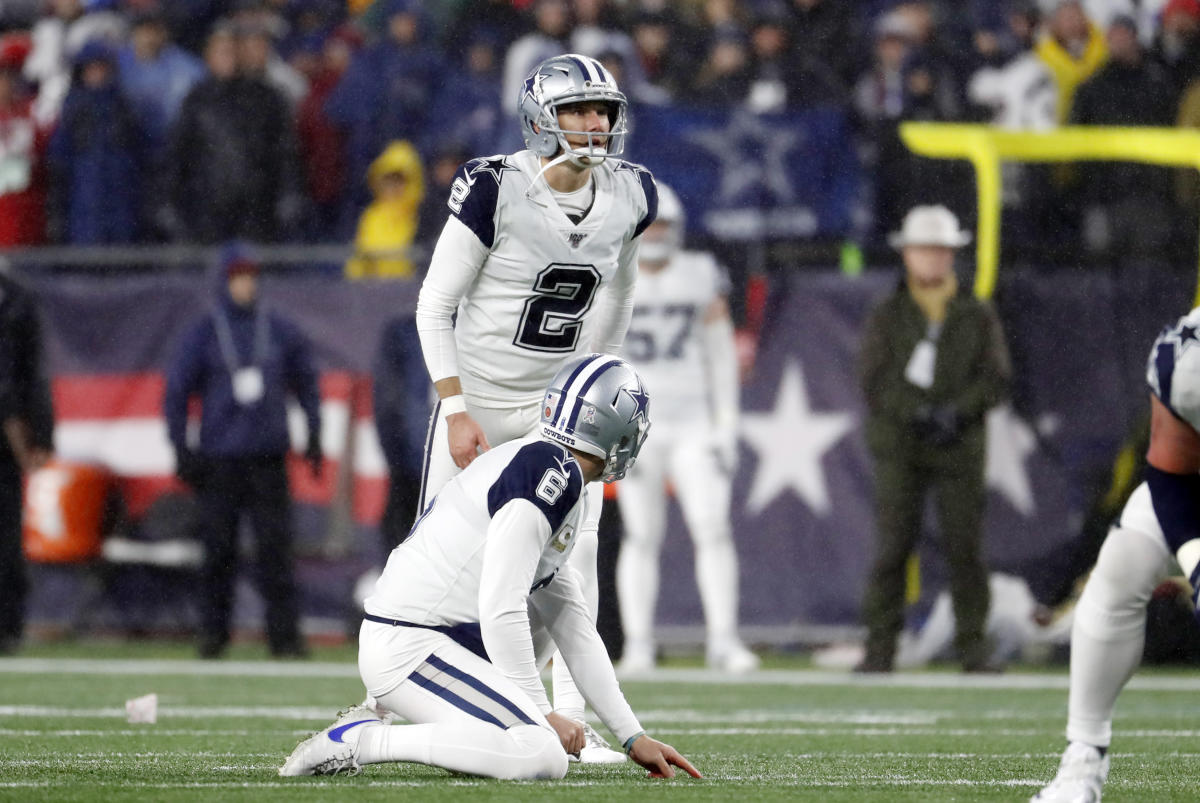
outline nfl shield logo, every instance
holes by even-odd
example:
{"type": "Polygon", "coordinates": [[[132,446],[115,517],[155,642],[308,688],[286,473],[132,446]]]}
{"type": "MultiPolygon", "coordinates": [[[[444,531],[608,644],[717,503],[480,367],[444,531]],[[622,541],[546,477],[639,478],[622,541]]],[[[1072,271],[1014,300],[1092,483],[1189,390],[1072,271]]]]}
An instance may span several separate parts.
{"type": "Polygon", "coordinates": [[[582,419],[584,423],[595,424],[596,420],[596,407],[589,405],[582,410],[582,419]]]}
{"type": "Polygon", "coordinates": [[[574,248],[578,248],[587,235],[583,233],[574,232],[569,234],[567,237],[570,244],[574,248]]]}

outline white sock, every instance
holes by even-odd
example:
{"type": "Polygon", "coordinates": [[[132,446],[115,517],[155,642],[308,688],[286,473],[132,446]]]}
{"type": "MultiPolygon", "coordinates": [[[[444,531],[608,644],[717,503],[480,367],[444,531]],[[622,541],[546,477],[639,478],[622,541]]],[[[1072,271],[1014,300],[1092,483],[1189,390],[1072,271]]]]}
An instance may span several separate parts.
{"type": "Polygon", "coordinates": [[[657,545],[646,539],[626,538],[622,543],[617,565],[617,588],[622,626],[627,650],[631,646],[653,649],[653,619],[659,588],[659,554],[657,545]]]}
{"type": "Polygon", "coordinates": [[[1075,610],[1071,641],[1069,709],[1067,739],[1105,748],[1111,743],[1113,709],[1118,695],[1139,664],[1144,643],[1146,607],[1156,584],[1166,573],[1169,557],[1166,548],[1147,534],[1115,527],[1108,536],[1075,610]]]}
{"type": "Polygon", "coordinates": [[[721,652],[740,642],[737,631],[738,581],[738,562],[732,539],[725,536],[696,538],[695,575],[705,617],[708,644],[710,652],[721,652]]]}
{"type": "Polygon", "coordinates": [[[503,779],[563,778],[567,768],[566,756],[556,735],[547,729],[537,725],[518,725],[506,730],[483,723],[434,723],[411,725],[366,725],[359,731],[358,762],[363,765],[387,762],[415,762],[473,775],[503,779]]]}

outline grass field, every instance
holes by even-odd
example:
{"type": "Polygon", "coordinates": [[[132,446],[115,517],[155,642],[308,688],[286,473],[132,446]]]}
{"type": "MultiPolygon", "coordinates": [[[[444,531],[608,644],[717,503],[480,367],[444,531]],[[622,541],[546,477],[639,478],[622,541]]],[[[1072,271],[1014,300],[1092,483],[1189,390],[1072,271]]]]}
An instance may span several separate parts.
{"type": "MultiPolygon", "coordinates": [[[[963,801],[1024,800],[1052,775],[1061,750],[1066,704],[1066,672],[1016,672],[994,677],[965,677],[947,669],[872,679],[806,669],[802,659],[775,658],[754,678],[734,682],[682,664],[672,664],[655,680],[622,684],[647,729],[684,752],[708,776],[703,780],[651,781],[631,765],[603,767],[573,765],[565,781],[520,783],[477,780],[418,765],[376,765],[354,778],[278,778],[275,771],[300,737],[327,724],[338,708],[362,698],[350,649],[320,649],[311,662],[277,663],[260,660],[261,649],[240,646],[227,662],[192,662],[186,646],[110,645],[32,648],[20,657],[0,660],[0,800],[399,800],[662,800],[963,801]],[[124,700],[151,692],[159,694],[159,720],[155,725],[129,725],[124,718],[124,700]]],[[[1200,782],[1200,676],[1190,672],[1142,672],[1119,701],[1108,801],[1196,801],[1200,782]]]]}

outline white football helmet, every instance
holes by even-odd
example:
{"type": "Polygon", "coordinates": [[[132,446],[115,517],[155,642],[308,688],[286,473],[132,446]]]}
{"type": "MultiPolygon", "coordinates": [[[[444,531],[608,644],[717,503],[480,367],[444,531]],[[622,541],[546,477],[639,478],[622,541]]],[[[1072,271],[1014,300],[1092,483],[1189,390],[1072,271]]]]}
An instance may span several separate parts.
{"type": "Polygon", "coordinates": [[[547,389],[541,415],[541,437],[607,460],[601,478],[606,483],[620,479],[634,463],[650,428],[649,396],[632,366],[616,356],[593,353],[573,360],[560,369],[547,389]]]}
{"type": "Polygon", "coordinates": [[[547,59],[534,68],[525,80],[518,101],[518,113],[526,146],[539,156],[549,158],[563,152],[575,165],[586,166],[598,164],[608,156],[620,155],[623,151],[627,130],[627,98],[619,89],[611,73],[596,59],[576,54],[564,54],[547,59]],[[607,104],[610,132],[602,136],[581,131],[566,131],[561,128],[557,114],[558,107],[586,101],[599,101],[607,104]],[[580,148],[572,148],[565,139],[568,134],[586,136],[589,144],[580,148]]]}
{"type": "Polygon", "coordinates": [[[686,222],[685,211],[678,197],[670,187],[660,181],[656,181],[658,200],[657,216],[654,223],[641,235],[638,254],[638,260],[653,263],[666,263],[683,244],[686,222]]]}

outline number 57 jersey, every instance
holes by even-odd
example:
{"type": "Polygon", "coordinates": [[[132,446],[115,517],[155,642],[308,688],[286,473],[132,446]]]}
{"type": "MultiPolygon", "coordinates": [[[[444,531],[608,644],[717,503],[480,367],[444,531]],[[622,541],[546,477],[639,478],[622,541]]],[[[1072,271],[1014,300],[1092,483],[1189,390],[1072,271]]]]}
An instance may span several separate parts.
{"type": "Polygon", "coordinates": [[[446,366],[440,377],[427,347],[426,356],[434,381],[458,373],[466,396],[479,405],[497,407],[536,405],[559,367],[573,355],[604,347],[615,351],[623,337],[636,276],[636,239],[654,219],[658,197],[650,173],[641,167],[612,157],[592,169],[590,185],[576,194],[555,196],[546,183],[539,159],[529,150],[510,155],[475,159],[459,167],[448,204],[452,214],[437,244],[418,308],[423,346],[427,346],[429,313],[447,314],[448,303],[457,304],[454,338],[457,365],[446,366]],[[583,214],[576,222],[564,208],[583,214]]]}

